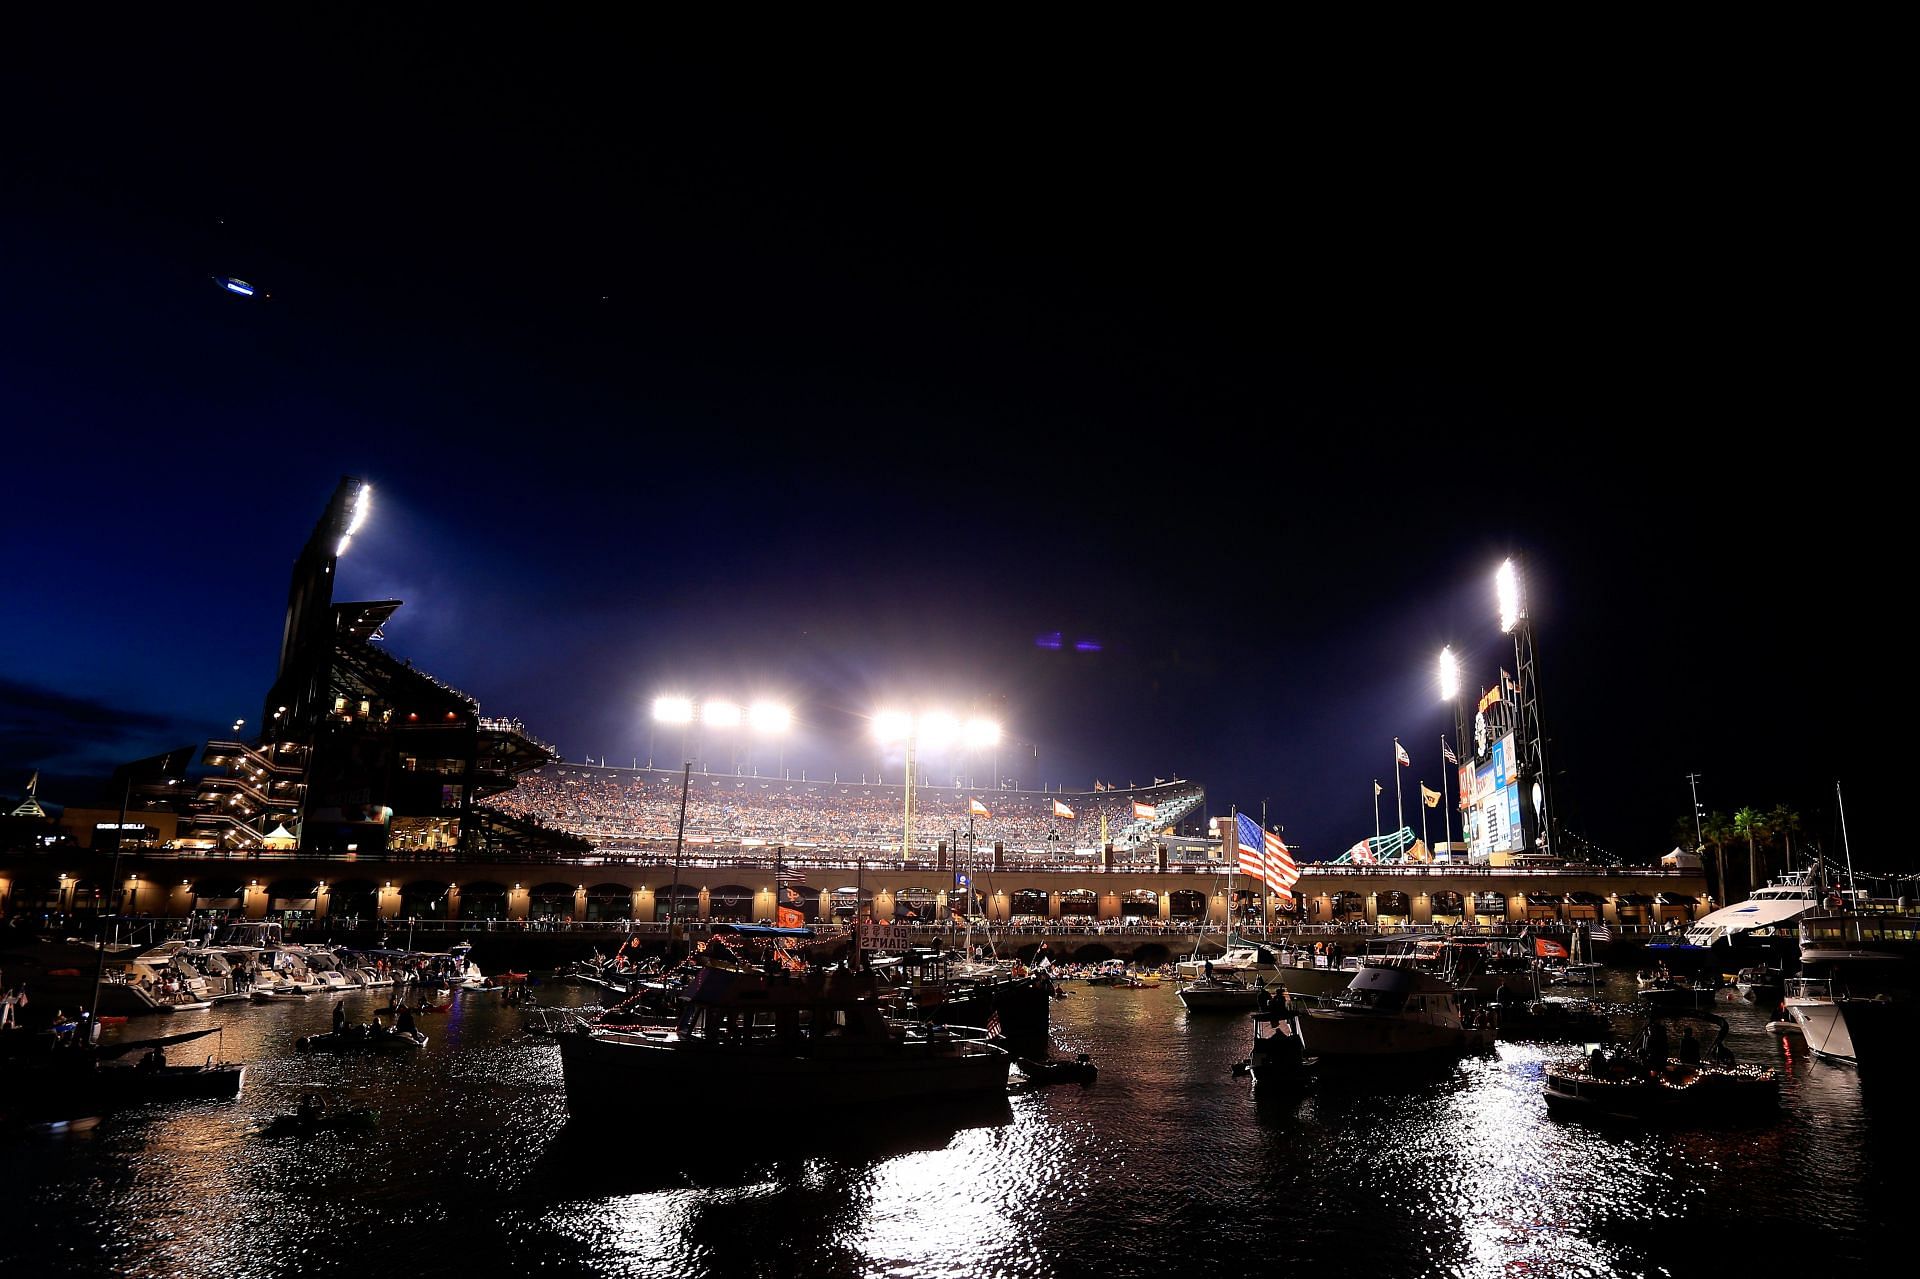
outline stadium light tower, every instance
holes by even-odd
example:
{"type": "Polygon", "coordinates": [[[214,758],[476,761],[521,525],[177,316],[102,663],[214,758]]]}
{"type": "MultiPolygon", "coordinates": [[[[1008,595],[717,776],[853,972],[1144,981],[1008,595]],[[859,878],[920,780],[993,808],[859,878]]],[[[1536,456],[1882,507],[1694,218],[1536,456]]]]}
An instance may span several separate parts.
{"type": "MultiPolygon", "coordinates": [[[[1456,741],[1464,747],[1465,739],[1464,711],[1460,699],[1461,686],[1458,661],[1449,645],[1442,648],[1438,661],[1439,686],[1442,700],[1452,707],[1456,741]]],[[[1448,796],[1448,781],[1447,744],[1443,735],[1441,776],[1442,782],[1443,840],[1448,846],[1448,855],[1452,856],[1450,825],[1451,800],[1448,796]]],[[[1465,820],[1463,816],[1463,838],[1466,834],[1465,820]]]]}
{"type": "Polygon", "coordinates": [[[1552,852],[1555,844],[1551,783],[1538,689],[1539,680],[1532,624],[1525,604],[1520,569],[1512,557],[1503,561],[1496,573],[1495,586],[1502,632],[1512,636],[1515,656],[1517,773],[1521,788],[1523,835],[1531,824],[1531,840],[1522,839],[1530,850],[1552,852]]]}

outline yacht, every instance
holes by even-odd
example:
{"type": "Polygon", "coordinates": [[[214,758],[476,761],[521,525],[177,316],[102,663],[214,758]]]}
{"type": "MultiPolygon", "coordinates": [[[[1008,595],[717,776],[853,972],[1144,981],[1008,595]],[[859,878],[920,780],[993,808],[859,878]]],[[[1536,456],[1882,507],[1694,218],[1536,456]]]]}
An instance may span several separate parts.
{"type": "Polygon", "coordinates": [[[1810,911],[1799,919],[1800,956],[1805,977],[1791,983],[1782,1007],[1804,1034],[1810,1049],[1820,1057],[1859,1064],[1863,1054],[1904,1061],[1920,1040],[1920,915],[1905,902],[1856,898],[1851,905],[1810,911]]]}
{"type": "Polygon", "coordinates": [[[1302,1009],[1293,1020],[1303,1053],[1320,1058],[1381,1058],[1423,1053],[1461,1053],[1493,1047],[1495,1035],[1494,1019],[1464,1008],[1459,989],[1415,967],[1377,961],[1362,967],[1353,977],[1349,987],[1327,1007],[1302,1009]]]}
{"type": "Polygon", "coordinates": [[[1224,954],[1209,961],[1197,954],[1175,965],[1176,977],[1183,980],[1199,980],[1209,975],[1220,976],[1227,975],[1247,977],[1264,976],[1271,981],[1277,973],[1276,953],[1272,948],[1248,943],[1235,942],[1229,945],[1224,954]]]}
{"type": "Polygon", "coordinates": [[[1793,949],[1796,922],[1801,915],[1820,904],[1820,886],[1813,871],[1792,872],[1757,890],[1746,901],[1720,908],[1696,920],[1686,929],[1682,942],[1651,942],[1647,948],[1650,956],[1673,967],[1693,969],[1712,962],[1716,971],[1731,971],[1787,957],[1793,949]]]}

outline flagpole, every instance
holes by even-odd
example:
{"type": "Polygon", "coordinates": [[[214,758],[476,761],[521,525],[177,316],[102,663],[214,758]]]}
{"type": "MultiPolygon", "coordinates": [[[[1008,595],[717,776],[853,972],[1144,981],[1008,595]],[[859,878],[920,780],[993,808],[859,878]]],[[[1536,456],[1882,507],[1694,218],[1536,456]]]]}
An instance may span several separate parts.
{"type": "Polygon", "coordinates": [[[1427,804],[1425,800],[1425,793],[1424,780],[1420,782],[1422,792],[1421,799],[1422,833],[1422,844],[1427,846],[1429,859],[1432,855],[1431,847],[1428,841],[1428,833],[1427,804]]]}
{"type": "Polygon", "coordinates": [[[1443,841],[1449,845],[1449,860],[1451,860],[1450,814],[1448,810],[1451,802],[1448,793],[1448,784],[1447,780],[1448,766],[1445,759],[1447,744],[1443,733],[1441,737],[1443,756],[1442,779],[1443,841]]]}
{"type": "Polygon", "coordinates": [[[1382,789],[1375,778],[1374,783],[1374,806],[1376,822],[1376,840],[1381,837],[1380,820],[1380,797],[1382,789]]]}
{"type": "Polygon", "coordinates": [[[1401,766],[1399,760],[1400,747],[1397,738],[1394,738],[1395,752],[1396,799],[1397,829],[1405,829],[1403,801],[1403,784],[1398,770],[1401,766]]]}
{"type": "MultiPolygon", "coordinates": [[[[1263,926],[1267,931],[1271,932],[1271,917],[1268,900],[1268,887],[1265,874],[1261,879],[1260,899],[1263,926]]],[[[1265,837],[1267,829],[1267,799],[1263,797],[1261,825],[1262,834],[1261,863],[1265,868],[1265,837]]]]}

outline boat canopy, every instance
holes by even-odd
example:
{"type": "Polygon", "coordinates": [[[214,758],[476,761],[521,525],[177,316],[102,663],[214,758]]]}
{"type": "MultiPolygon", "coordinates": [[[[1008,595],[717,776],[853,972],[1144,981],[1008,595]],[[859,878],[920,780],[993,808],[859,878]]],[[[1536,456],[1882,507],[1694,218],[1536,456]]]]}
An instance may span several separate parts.
{"type": "Polygon", "coordinates": [[[729,923],[714,924],[712,931],[717,934],[734,934],[750,937],[768,937],[809,938],[815,935],[813,930],[805,927],[789,928],[771,926],[729,923]]]}
{"type": "Polygon", "coordinates": [[[217,1026],[163,1036],[116,1042],[100,1045],[97,1050],[99,1056],[104,1057],[120,1056],[145,1049],[166,1047],[187,1042],[216,1033],[223,1028],[217,1026]]]}

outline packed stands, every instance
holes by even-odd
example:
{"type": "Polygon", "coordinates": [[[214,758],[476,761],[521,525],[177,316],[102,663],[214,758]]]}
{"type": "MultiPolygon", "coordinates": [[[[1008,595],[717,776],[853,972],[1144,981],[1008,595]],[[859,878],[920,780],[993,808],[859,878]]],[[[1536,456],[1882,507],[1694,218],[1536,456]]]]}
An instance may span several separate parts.
{"type": "MultiPolygon", "coordinates": [[[[1204,790],[1198,783],[1178,780],[1149,787],[1076,793],[960,789],[928,785],[914,786],[913,846],[931,852],[942,841],[968,838],[970,800],[986,805],[989,816],[972,818],[973,841],[1032,853],[1093,854],[1104,840],[1124,848],[1185,818],[1204,802],[1204,790]],[[1136,803],[1155,807],[1153,820],[1135,818],[1136,803]],[[1056,815],[1056,803],[1073,811],[1072,819],[1056,815]]],[[[694,774],[689,787],[686,826],[688,841],[706,844],[785,845],[795,848],[897,850],[903,821],[904,785],[694,774]]],[[[495,807],[586,838],[601,849],[648,848],[675,839],[683,777],[676,771],[552,764],[520,776],[517,788],[490,801],[495,807]]]]}

